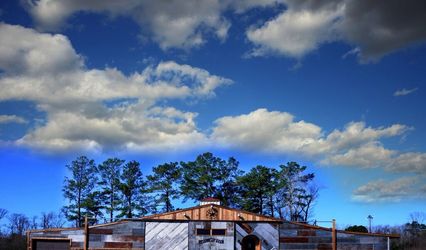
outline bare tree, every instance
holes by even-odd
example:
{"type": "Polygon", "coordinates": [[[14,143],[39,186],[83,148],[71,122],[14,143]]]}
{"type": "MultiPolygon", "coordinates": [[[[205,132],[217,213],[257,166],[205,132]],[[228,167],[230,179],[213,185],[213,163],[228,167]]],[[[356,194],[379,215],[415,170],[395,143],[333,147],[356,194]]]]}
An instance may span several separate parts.
{"type": "Polygon", "coordinates": [[[63,216],[59,212],[59,214],[52,212],[47,213],[43,212],[41,216],[41,228],[45,229],[52,228],[58,228],[63,227],[63,226],[65,223],[63,216]]]}
{"type": "Polygon", "coordinates": [[[304,206],[301,206],[302,215],[303,219],[305,222],[308,221],[309,217],[312,216],[312,209],[319,195],[319,188],[317,185],[313,184],[308,187],[307,192],[305,198],[304,206]]]}
{"type": "Polygon", "coordinates": [[[6,209],[0,208],[0,220],[1,220],[7,215],[8,211],[6,209]]]}
{"type": "Polygon", "coordinates": [[[32,216],[29,222],[29,228],[27,229],[38,229],[39,223],[38,225],[37,219],[38,221],[38,217],[37,216],[33,216],[33,218],[32,216]]]}
{"type": "Polygon", "coordinates": [[[410,217],[411,222],[416,222],[420,224],[424,224],[426,221],[426,214],[425,212],[421,212],[418,211],[410,213],[409,217],[410,217]]]}
{"type": "Polygon", "coordinates": [[[10,232],[11,235],[22,235],[28,230],[30,226],[30,223],[29,218],[22,214],[18,214],[14,213],[8,217],[9,221],[9,225],[8,225],[10,232]]]}

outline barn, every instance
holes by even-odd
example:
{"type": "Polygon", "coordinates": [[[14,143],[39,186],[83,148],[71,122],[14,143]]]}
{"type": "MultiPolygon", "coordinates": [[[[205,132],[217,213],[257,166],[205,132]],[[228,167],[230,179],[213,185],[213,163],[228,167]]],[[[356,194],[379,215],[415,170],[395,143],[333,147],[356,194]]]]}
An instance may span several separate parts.
{"type": "Polygon", "coordinates": [[[199,206],[189,208],[166,213],[152,215],[136,219],[126,219],[111,223],[89,226],[82,228],[68,228],[33,230],[27,232],[27,250],[85,250],[89,249],[118,250],[128,249],[141,250],[174,249],[178,250],[187,249],[218,249],[258,250],[263,249],[319,249],[323,250],[348,249],[389,249],[390,241],[398,236],[392,235],[361,233],[354,233],[328,228],[286,221],[245,211],[222,206],[219,201],[213,198],[202,200],[199,206]]]}

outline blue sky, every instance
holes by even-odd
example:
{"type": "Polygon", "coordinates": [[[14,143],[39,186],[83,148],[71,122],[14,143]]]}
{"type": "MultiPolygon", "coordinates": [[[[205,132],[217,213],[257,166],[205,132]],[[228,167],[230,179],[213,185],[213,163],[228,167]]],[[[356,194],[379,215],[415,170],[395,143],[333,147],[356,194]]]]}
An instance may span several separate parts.
{"type": "Polygon", "coordinates": [[[64,203],[61,191],[66,164],[82,153],[100,162],[109,157],[139,160],[146,175],[154,165],[169,161],[192,160],[198,154],[209,151],[224,158],[235,156],[245,170],[258,164],[274,166],[291,161],[299,161],[317,174],[316,180],[322,188],[315,209],[315,217],[320,220],[337,219],[338,224],[367,224],[366,216],[372,214],[376,224],[397,224],[406,222],[411,212],[426,210],[426,135],[425,88],[426,52],[425,7],[423,1],[388,1],[384,4],[365,0],[325,1],[156,1],[144,3],[137,1],[1,1],[0,10],[0,208],[35,216],[45,211],[58,211],[64,203]]]}

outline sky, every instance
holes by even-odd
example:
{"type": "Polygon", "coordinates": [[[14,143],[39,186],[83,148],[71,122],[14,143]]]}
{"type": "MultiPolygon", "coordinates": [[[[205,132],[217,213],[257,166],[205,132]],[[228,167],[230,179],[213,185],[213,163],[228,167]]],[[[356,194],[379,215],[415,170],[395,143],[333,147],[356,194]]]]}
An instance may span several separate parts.
{"type": "MultiPolygon", "coordinates": [[[[239,0],[101,1],[49,0],[17,1],[0,1],[0,206],[12,213],[22,213],[32,216],[51,211],[58,211],[65,203],[62,193],[63,180],[67,173],[65,166],[79,155],[86,155],[99,163],[110,157],[139,161],[146,176],[153,167],[164,162],[193,160],[199,154],[209,151],[225,159],[234,156],[245,171],[256,165],[275,167],[290,161],[297,161],[316,174],[316,183],[321,189],[314,211],[314,218],[323,221],[336,219],[339,226],[354,224],[368,225],[367,216],[373,215],[373,225],[395,225],[407,222],[411,212],[426,211],[426,26],[426,5],[424,1],[312,0],[239,0]]],[[[194,204],[188,202],[180,205],[185,208],[194,204]]]]}

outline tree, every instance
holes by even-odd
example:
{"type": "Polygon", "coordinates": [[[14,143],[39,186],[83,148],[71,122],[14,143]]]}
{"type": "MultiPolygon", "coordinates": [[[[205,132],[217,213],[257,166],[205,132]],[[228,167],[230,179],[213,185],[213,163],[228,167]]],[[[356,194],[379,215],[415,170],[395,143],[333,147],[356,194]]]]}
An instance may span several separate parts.
{"type": "Polygon", "coordinates": [[[118,210],[119,200],[120,202],[119,195],[120,183],[120,179],[122,167],[124,160],[119,159],[115,158],[110,158],[99,165],[97,169],[101,179],[98,184],[101,186],[104,199],[104,206],[107,213],[109,213],[110,218],[110,222],[114,222],[114,213],[118,210]]]}
{"type": "Polygon", "coordinates": [[[356,232],[368,233],[368,229],[365,226],[361,225],[354,225],[350,226],[346,228],[345,227],[345,231],[356,232]]]}
{"type": "Polygon", "coordinates": [[[10,232],[11,235],[24,235],[25,232],[29,229],[30,225],[30,221],[26,215],[22,214],[13,213],[8,217],[9,221],[9,225],[8,225],[10,232]]]}
{"type": "Polygon", "coordinates": [[[33,216],[33,218],[32,216],[30,220],[29,218],[29,224],[28,229],[31,230],[38,229],[39,227],[38,218],[37,216],[33,216]]]}
{"type": "Polygon", "coordinates": [[[232,199],[228,190],[224,189],[230,187],[228,182],[233,182],[238,174],[238,163],[234,158],[230,158],[227,162],[218,157],[216,157],[211,153],[208,152],[196,157],[195,161],[183,162],[180,163],[182,170],[181,193],[184,197],[184,201],[188,199],[192,199],[198,201],[208,197],[218,197],[224,205],[229,205],[232,199]]]}
{"type": "Polygon", "coordinates": [[[63,218],[61,214],[57,214],[53,212],[49,212],[49,213],[44,212],[41,214],[40,225],[42,229],[57,228],[62,228],[65,223],[63,218]]]}
{"type": "Polygon", "coordinates": [[[146,192],[146,183],[143,178],[143,175],[140,169],[140,164],[136,161],[129,161],[124,167],[121,176],[120,190],[122,195],[121,207],[118,209],[122,212],[117,216],[120,218],[124,217],[128,218],[132,218],[136,215],[144,215],[148,212],[148,210],[145,203],[146,199],[141,195],[146,192]],[[137,211],[141,212],[138,214],[137,211]]]}
{"type": "Polygon", "coordinates": [[[312,208],[319,195],[319,187],[315,185],[311,185],[307,187],[307,188],[304,192],[304,196],[300,196],[301,212],[301,216],[303,220],[303,221],[307,222],[312,213],[312,208]]]}
{"type": "MultiPolygon", "coordinates": [[[[0,221],[4,218],[5,218],[8,213],[8,211],[6,209],[0,208],[0,221]]],[[[0,239],[3,233],[2,230],[2,226],[0,223],[0,239]]]]}
{"type": "Polygon", "coordinates": [[[169,212],[175,210],[172,204],[172,200],[178,198],[179,194],[179,190],[176,184],[181,178],[181,170],[177,162],[169,162],[171,163],[166,163],[153,168],[152,170],[153,174],[146,177],[149,181],[150,191],[156,194],[155,203],[155,207],[162,207],[161,211],[165,212],[169,212]]]}
{"type": "Polygon", "coordinates": [[[249,211],[261,214],[265,214],[265,210],[269,209],[269,214],[273,216],[273,211],[274,211],[272,198],[277,186],[276,177],[278,172],[274,169],[259,165],[250,170],[249,172],[242,176],[238,178],[238,183],[240,187],[240,192],[242,199],[240,203],[243,209],[249,211]]]}
{"type": "Polygon", "coordinates": [[[6,209],[0,208],[0,220],[1,220],[7,215],[8,211],[6,209]]]}
{"type": "Polygon", "coordinates": [[[239,169],[239,163],[234,157],[230,157],[225,165],[221,165],[219,173],[220,173],[220,179],[218,192],[217,196],[221,201],[224,206],[237,207],[240,202],[240,198],[236,195],[239,189],[237,182],[237,178],[243,174],[243,171],[239,169]]]}
{"type": "Polygon", "coordinates": [[[90,220],[89,219],[90,224],[95,224],[104,217],[103,211],[102,211],[104,208],[103,204],[105,199],[103,193],[99,191],[95,190],[88,194],[85,200],[84,199],[83,207],[86,209],[85,214],[90,220]]]}
{"type": "Polygon", "coordinates": [[[72,161],[71,165],[66,165],[67,169],[71,172],[71,176],[65,178],[64,186],[63,188],[64,196],[68,201],[68,205],[64,206],[63,210],[66,217],[69,221],[75,221],[76,227],[82,227],[83,223],[84,212],[87,212],[87,205],[85,203],[89,195],[93,190],[97,179],[95,173],[96,168],[94,160],[89,159],[85,156],[79,156],[76,160],[72,161]]]}
{"type": "Polygon", "coordinates": [[[310,209],[305,209],[312,204],[314,198],[316,198],[317,194],[309,194],[306,188],[310,182],[314,179],[314,173],[309,173],[305,174],[306,166],[301,166],[295,162],[288,162],[287,165],[280,165],[278,176],[281,188],[277,193],[277,201],[276,203],[278,212],[281,218],[287,217],[290,221],[303,221],[308,218],[310,209]]]}

